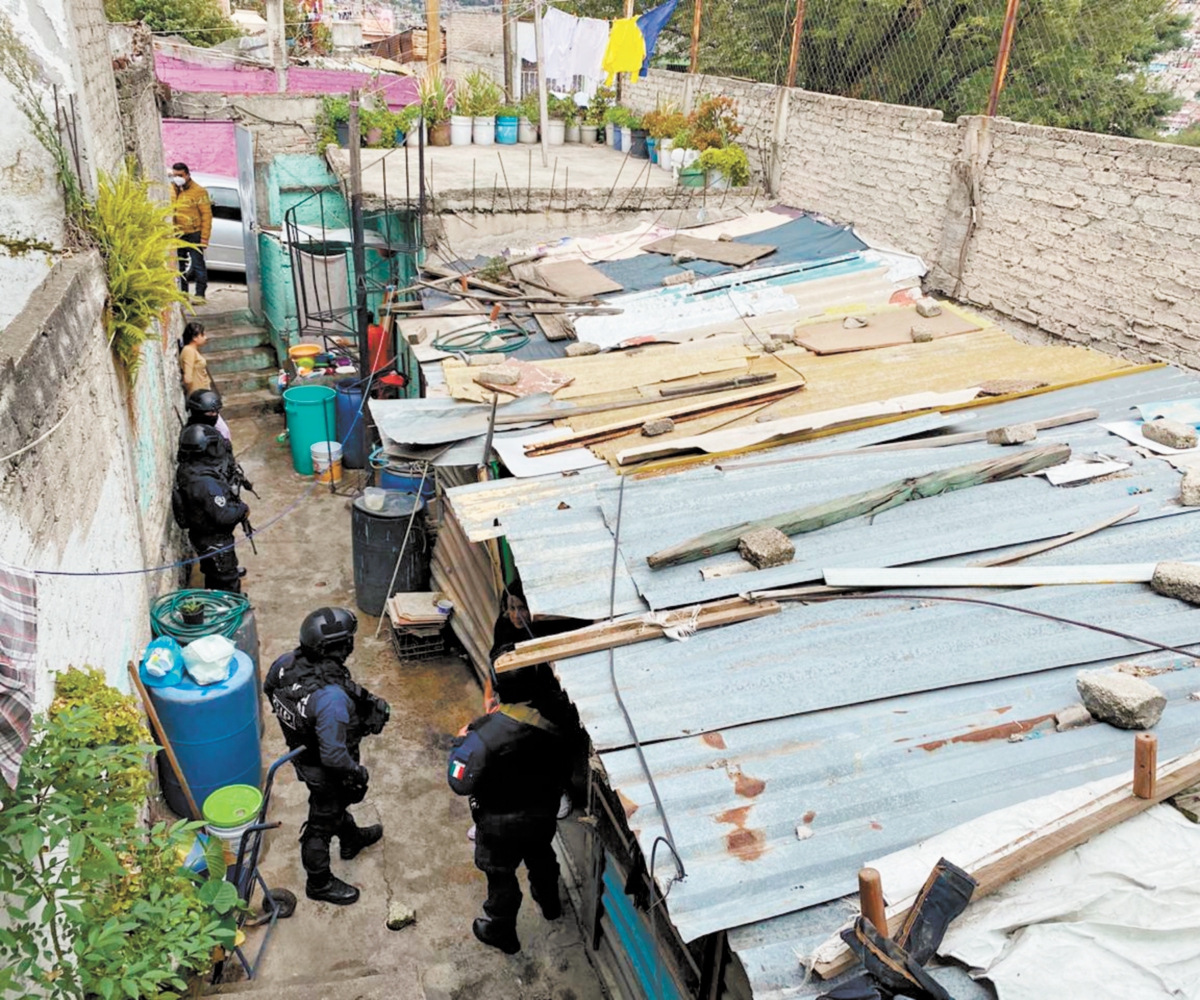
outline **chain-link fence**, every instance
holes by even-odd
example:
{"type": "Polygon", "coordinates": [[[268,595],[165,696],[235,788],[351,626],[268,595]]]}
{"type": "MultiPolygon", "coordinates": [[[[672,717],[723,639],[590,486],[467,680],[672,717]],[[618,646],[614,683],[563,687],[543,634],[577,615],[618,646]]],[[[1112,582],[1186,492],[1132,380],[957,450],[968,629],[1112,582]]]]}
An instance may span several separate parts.
{"type": "MultiPolygon", "coordinates": [[[[1192,13],[1200,14],[1198,0],[1022,0],[1014,5],[1008,0],[681,0],[655,54],[655,65],[784,85],[793,72],[796,87],[861,99],[941,109],[947,118],[987,112],[1008,15],[1012,18],[1012,42],[996,113],[1026,122],[1128,135],[1175,131],[1200,118],[1200,35],[1192,25],[1192,13]],[[699,3],[698,35],[692,32],[699,3]]],[[[619,15],[619,3],[605,3],[607,16],[619,15]]]]}

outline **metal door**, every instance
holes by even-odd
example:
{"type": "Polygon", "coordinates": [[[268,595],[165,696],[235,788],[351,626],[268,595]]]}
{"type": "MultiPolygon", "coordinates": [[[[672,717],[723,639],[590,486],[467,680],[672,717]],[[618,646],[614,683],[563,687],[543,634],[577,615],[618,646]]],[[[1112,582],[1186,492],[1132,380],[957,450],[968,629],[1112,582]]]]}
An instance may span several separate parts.
{"type": "Polygon", "coordinates": [[[258,250],[258,236],[253,134],[244,126],[235,124],[235,140],[237,161],[238,185],[242,214],[242,232],[246,270],[246,282],[249,308],[256,317],[263,316],[261,280],[258,250]]]}

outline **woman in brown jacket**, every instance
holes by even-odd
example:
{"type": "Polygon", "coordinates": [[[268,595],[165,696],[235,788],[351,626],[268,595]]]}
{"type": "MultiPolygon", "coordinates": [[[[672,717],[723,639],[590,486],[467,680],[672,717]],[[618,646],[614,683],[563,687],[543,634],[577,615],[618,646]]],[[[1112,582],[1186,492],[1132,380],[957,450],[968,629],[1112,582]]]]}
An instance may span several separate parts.
{"type": "MultiPolygon", "coordinates": [[[[183,345],[179,359],[185,398],[197,390],[214,388],[212,379],[208,372],[207,363],[201,351],[208,339],[203,322],[193,321],[185,325],[182,338],[183,345]]],[[[223,418],[218,417],[216,427],[226,439],[230,438],[229,429],[223,418]]]]}

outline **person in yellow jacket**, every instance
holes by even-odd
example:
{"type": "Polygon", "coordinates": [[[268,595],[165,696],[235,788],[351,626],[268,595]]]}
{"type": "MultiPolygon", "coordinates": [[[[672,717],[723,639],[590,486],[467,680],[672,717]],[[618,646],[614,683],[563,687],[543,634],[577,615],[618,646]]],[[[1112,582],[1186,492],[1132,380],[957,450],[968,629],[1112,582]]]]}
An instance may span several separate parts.
{"type": "Polygon", "coordinates": [[[197,288],[192,303],[204,305],[208,281],[205,253],[211,237],[212,223],[212,209],[207,191],[191,178],[188,166],[182,162],[176,162],[171,169],[173,219],[179,238],[192,245],[178,250],[182,290],[188,293],[189,273],[197,288]]]}

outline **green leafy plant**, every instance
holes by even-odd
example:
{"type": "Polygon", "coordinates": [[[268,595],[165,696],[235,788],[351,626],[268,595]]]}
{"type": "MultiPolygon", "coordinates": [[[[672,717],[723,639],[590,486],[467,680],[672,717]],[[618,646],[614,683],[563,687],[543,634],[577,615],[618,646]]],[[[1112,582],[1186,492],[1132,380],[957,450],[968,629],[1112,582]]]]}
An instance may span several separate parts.
{"type": "Polygon", "coordinates": [[[382,147],[390,147],[395,145],[396,130],[405,131],[400,123],[400,114],[391,111],[381,100],[377,106],[366,105],[360,109],[359,119],[360,123],[360,132],[369,146],[382,147]],[[379,130],[379,136],[373,140],[370,133],[379,130]]]}
{"type": "Polygon", "coordinates": [[[406,135],[419,125],[422,115],[422,106],[419,102],[407,106],[397,113],[397,125],[406,135]]]}
{"type": "Polygon", "coordinates": [[[709,148],[703,151],[698,160],[698,164],[705,172],[715,170],[728,180],[732,187],[741,187],[747,185],[750,179],[750,170],[747,155],[742,147],[734,145],[721,148],[709,148]]]}
{"type": "Polygon", "coordinates": [[[673,107],[665,108],[660,107],[654,111],[646,113],[643,117],[643,124],[651,138],[660,139],[670,138],[686,126],[687,122],[686,116],[673,107]]]}
{"type": "Polygon", "coordinates": [[[673,148],[682,149],[692,149],[696,148],[693,144],[694,140],[691,128],[684,127],[675,132],[672,138],[672,142],[673,148]]]}
{"type": "Polygon", "coordinates": [[[548,118],[562,120],[568,125],[575,124],[579,110],[572,96],[560,97],[552,94],[548,95],[547,104],[548,118]]]}
{"type": "Polygon", "coordinates": [[[104,259],[108,281],[109,296],[106,314],[106,326],[113,351],[134,380],[141,360],[141,345],[152,337],[151,323],[173,304],[189,301],[177,284],[178,274],[174,261],[176,249],[186,245],[175,233],[169,206],[152,198],[148,181],[136,178],[131,163],[126,163],[118,176],[101,175],[96,202],[87,211],[89,227],[104,259]]]}
{"type": "Polygon", "coordinates": [[[721,148],[730,144],[740,136],[743,130],[737,119],[737,103],[734,99],[721,95],[715,96],[705,95],[701,99],[696,109],[689,117],[688,124],[692,132],[693,147],[702,151],[712,148],[721,148]]]}
{"type": "Polygon", "coordinates": [[[456,109],[459,114],[475,117],[487,117],[496,115],[502,104],[503,90],[484,70],[476,69],[466,75],[462,85],[456,93],[456,109]]]}
{"type": "Polygon", "coordinates": [[[496,111],[496,117],[520,117],[522,109],[518,106],[509,104],[500,106],[496,111]]]}
{"type": "Polygon", "coordinates": [[[454,104],[447,89],[445,79],[439,64],[428,68],[418,87],[418,96],[425,120],[431,127],[449,120],[454,104]]]}
{"type": "Polygon", "coordinates": [[[143,21],[151,30],[179,35],[192,45],[206,47],[240,36],[242,32],[232,20],[223,14],[216,0],[104,0],[105,14],[108,20],[118,22],[143,21]]]}
{"type": "Polygon", "coordinates": [[[615,90],[600,85],[595,91],[588,105],[584,118],[583,123],[600,127],[607,123],[606,115],[609,109],[614,106],[616,98],[615,90]]]}
{"type": "Polygon", "coordinates": [[[318,153],[323,156],[327,146],[338,146],[337,125],[349,122],[349,97],[345,95],[324,95],[321,99],[321,105],[316,116],[315,123],[318,133],[318,153]]]}
{"type": "Polygon", "coordinates": [[[634,127],[633,122],[637,121],[637,116],[628,108],[619,105],[615,105],[605,110],[604,120],[604,124],[619,127],[634,127]]]}
{"type": "Polygon", "coordinates": [[[525,95],[519,103],[520,114],[530,122],[535,125],[540,124],[540,108],[538,96],[536,92],[525,95]]]}
{"type": "Polygon", "coordinates": [[[496,282],[508,277],[510,272],[508,260],[502,256],[490,257],[478,272],[479,277],[490,282],[496,282]]]}
{"type": "Polygon", "coordinates": [[[238,903],[234,887],[210,889],[180,865],[182,854],[200,824],[182,822],[145,829],[138,820],[149,787],[145,756],[153,749],[134,700],[109,687],[99,671],[88,669],[59,675],[56,698],[47,712],[35,718],[32,742],[25,753],[16,789],[0,785],[0,893],[7,900],[7,923],[0,930],[0,997],[101,998],[105,1000],[171,1000],[188,989],[190,977],[210,967],[214,948],[234,944],[238,903]]]}

